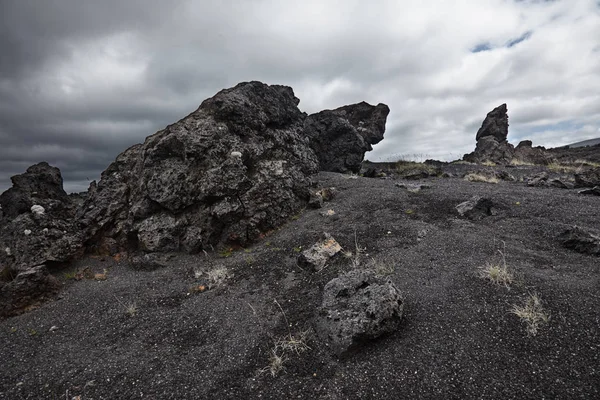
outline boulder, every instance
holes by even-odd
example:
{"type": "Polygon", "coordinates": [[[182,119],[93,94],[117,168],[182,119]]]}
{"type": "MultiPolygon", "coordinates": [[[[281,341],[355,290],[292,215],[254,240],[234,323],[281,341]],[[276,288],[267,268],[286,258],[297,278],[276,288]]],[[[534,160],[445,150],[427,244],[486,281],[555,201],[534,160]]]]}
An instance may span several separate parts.
{"type": "Polygon", "coordinates": [[[66,262],[77,256],[82,248],[82,236],[79,229],[74,222],[75,207],[63,188],[61,175],[59,169],[51,166],[44,162],[32,166],[23,174],[12,177],[13,186],[0,196],[0,202],[5,213],[0,229],[0,263],[16,271],[24,271],[36,266],[50,262],[66,262]]]}
{"type": "Polygon", "coordinates": [[[378,277],[372,270],[353,270],[334,279],[327,283],[324,289],[322,302],[316,320],[316,330],[321,338],[329,344],[334,353],[341,358],[359,349],[360,345],[383,335],[397,330],[401,321],[403,314],[404,299],[400,292],[391,281],[378,277]]]}
{"type": "Polygon", "coordinates": [[[366,152],[372,150],[372,145],[380,142],[383,138],[387,116],[390,111],[388,106],[384,104],[373,106],[365,102],[341,107],[334,110],[326,110],[308,116],[304,123],[305,135],[309,138],[311,147],[317,156],[321,170],[335,172],[359,172],[366,152]]]}
{"type": "Polygon", "coordinates": [[[4,318],[16,315],[28,310],[46,300],[53,298],[60,290],[61,284],[50,274],[45,266],[41,265],[20,272],[14,279],[0,287],[0,318],[4,318]]]}
{"type": "MultiPolygon", "coordinates": [[[[121,248],[138,249],[148,252],[181,251],[193,253],[219,243],[235,243],[243,246],[260,237],[261,233],[274,229],[307,205],[312,175],[319,171],[319,162],[309,145],[309,139],[304,133],[304,114],[296,107],[299,102],[290,87],[248,82],[221,91],[203,102],[198,109],[186,117],[149,137],[145,141],[126,150],[103,172],[100,181],[91,185],[87,197],[78,217],[81,228],[85,231],[87,243],[96,243],[106,237],[114,239],[121,248]]],[[[350,109],[345,112],[348,123],[355,118],[355,113],[350,109]]],[[[366,126],[376,125],[375,121],[365,120],[366,126]]]]}
{"type": "Polygon", "coordinates": [[[597,167],[586,170],[580,172],[575,174],[575,187],[587,187],[591,188],[595,186],[600,186],[600,167],[597,167]]]}
{"type": "Polygon", "coordinates": [[[501,143],[507,140],[509,123],[508,125],[507,104],[502,104],[488,113],[476,135],[476,140],[478,141],[482,138],[487,137],[491,137],[495,138],[497,142],[501,143]]]}
{"type": "Polygon", "coordinates": [[[513,159],[519,162],[523,163],[539,165],[547,165],[551,163],[557,161],[546,150],[543,146],[532,147],[532,142],[529,140],[525,140],[520,142],[515,149],[513,159]]]}
{"type": "Polygon", "coordinates": [[[575,226],[563,232],[559,237],[559,239],[564,247],[568,248],[581,253],[600,256],[600,234],[580,227],[575,226]]]}
{"type": "Polygon", "coordinates": [[[471,220],[480,220],[488,216],[495,215],[494,204],[490,199],[478,196],[474,196],[469,200],[459,204],[455,207],[460,216],[466,217],[471,220]]]}

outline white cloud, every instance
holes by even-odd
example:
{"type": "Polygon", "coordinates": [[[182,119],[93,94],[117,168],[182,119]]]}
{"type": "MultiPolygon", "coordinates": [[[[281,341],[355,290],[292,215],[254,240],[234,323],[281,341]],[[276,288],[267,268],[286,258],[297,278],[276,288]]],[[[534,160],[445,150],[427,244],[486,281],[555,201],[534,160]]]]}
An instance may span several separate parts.
{"type": "MultiPolygon", "coordinates": [[[[475,134],[487,112],[502,103],[508,103],[510,122],[509,141],[531,138],[536,145],[555,146],[600,136],[600,7],[595,0],[523,1],[495,0],[384,0],[374,3],[355,0],[308,0],[303,2],[269,0],[179,1],[168,3],[149,0],[130,7],[115,1],[94,4],[94,14],[84,13],[76,0],[57,0],[31,22],[26,11],[11,16],[11,31],[1,32],[0,45],[13,50],[22,64],[16,69],[25,73],[0,78],[0,122],[0,140],[6,149],[12,141],[18,146],[58,144],[61,148],[37,147],[31,156],[59,159],[62,150],[80,148],[98,163],[115,158],[118,146],[138,141],[194,110],[200,102],[223,88],[253,79],[292,86],[301,101],[300,108],[308,113],[361,101],[386,103],[391,107],[385,138],[367,158],[384,160],[399,155],[453,160],[474,149],[475,134]],[[8,38],[27,38],[31,54],[20,54],[23,46],[11,48],[8,38]],[[98,154],[98,142],[107,142],[105,154],[98,154]],[[24,29],[33,23],[38,27],[34,32],[24,29]],[[32,109],[36,111],[36,119],[29,118],[32,109]],[[52,32],[44,39],[40,32],[52,32]]],[[[73,171],[84,168],[74,160],[63,167],[73,171]]],[[[21,168],[23,160],[16,156],[9,169],[21,168]]],[[[0,175],[0,189],[8,180],[0,175]]]]}

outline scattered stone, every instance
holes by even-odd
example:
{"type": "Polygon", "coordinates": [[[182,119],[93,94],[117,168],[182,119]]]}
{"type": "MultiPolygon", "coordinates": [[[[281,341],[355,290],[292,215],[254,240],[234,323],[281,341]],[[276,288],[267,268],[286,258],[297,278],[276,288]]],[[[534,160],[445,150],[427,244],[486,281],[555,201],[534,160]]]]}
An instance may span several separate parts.
{"type": "Polygon", "coordinates": [[[328,282],[324,288],[323,299],[316,322],[316,329],[320,337],[329,343],[334,353],[341,357],[346,356],[357,350],[362,343],[375,339],[383,335],[397,330],[402,319],[404,302],[402,295],[392,282],[379,277],[371,270],[353,270],[328,282]]]}
{"type": "Polygon", "coordinates": [[[328,233],[324,233],[324,238],[308,249],[303,251],[298,257],[297,262],[300,267],[312,271],[319,271],[324,268],[329,259],[331,258],[341,251],[341,247],[337,241],[330,235],[328,233]]]}
{"type": "Polygon", "coordinates": [[[549,177],[548,173],[544,171],[532,176],[527,178],[527,185],[533,187],[542,187],[547,186],[548,182],[548,177],[549,177]]]}
{"type": "Polygon", "coordinates": [[[139,271],[153,271],[159,269],[166,268],[168,264],[167,260],[165,259],[163,255],[154,253],[139,255],[134,256],[129,259],[129,264],[132,269],[139,271]]]}
{"type": "Polygon", "coordinates": [[[424,189],[428,189],[431,188],[431,185],[423,184],[419,184],[401,183],[397,183],[394,185],[400,188],[405,189],[410,192],[415,193],[416,193],[424,189]]]}
{"type": "Polygon", "coordinates": [[[574,188],[574,184],[570,182],[565,181],[559,178],[554,178],[549,180],[548,181],[548,185],[554,187],[566,189],[572,189],[574,188]]]}
{"type": "Polygon", "coordinates": [[[575,227],[568,229],[559,236],[559,240],[561,240],[563,246],[565,247],[581,253],[593,255],[600,255],[600,234],[576,226],[575,227]]]}
{"type": "Polygon", "coordinates": [[[315,192],[310,192],[309,206],[313,208],[322,208],[324,202],[331,201],[337,195],[337,190],[334,186],[329,188],[324,188],[319,190],[315,192]]]}
{"type": "Polygon", "coordinates": [[[321,171],[342,172],[359,172],[366,152],[372,150],[372,145],[380,142],[383,138],[386,120],[390,110],[388,106],[384,104],[373,106],[365,102],[341,107],[334,110],[326,110],[308,116],[304,123],[304,133],[309,138],[310,146],[318,157],[321,171]]]}
{"type": "Polygon", "coordinates": [[[600,196],[600,186],[596,186],[590,189],[586,189],[578,191],[578,194],[589,195],[593,195],[600,196]]]}
{"type": "Polygon", "coordinates": [[[600,186],[600,167],[596,167],[585,171],[580,172],[575,174],[575,187],[590,187],[600,186]]]}
{"type": "Polygon", "coordinates": [[[50,274],[45,266],[40,265],[18,273],[15,279],[0,287],[0,318],[17,315],[30,309],[43,301],[53,298],[58,292],[61,286],[59,282],[50,274]]]}
{"type": "Polygon", "coordinates": [[[545,148],[541,146],[532,147],[532,142],[529,140],[524,140],[519,143],[515,149],[513,159],[519,162],[528,164],[543,165],[547,165],[555,161],[551,154],[547,152],[545,148]]]}
{"type": "Polygon", "coordinates": [[[506,171],[499,171],[495,173],[495,176],[499,179],[512,182],[516,181],[516,178],[512,175],[506,171]]]}
{"type": "Polygon", "coordinates": [[[364,177],[371,178],[383,178],[387,176],[387,175],[382,169],[378,168],[367,168],[362,172],[362,176],[364,177]]]}
{"type": "Polygon", "coordinates": [[[460,204],[456,206],[456,209],[461,216],[466,217],[471,220],[480,220],[488,216],[496,215],[493,202],[489,199],[478,196],[474,196],[473,198],[460,204]]]}

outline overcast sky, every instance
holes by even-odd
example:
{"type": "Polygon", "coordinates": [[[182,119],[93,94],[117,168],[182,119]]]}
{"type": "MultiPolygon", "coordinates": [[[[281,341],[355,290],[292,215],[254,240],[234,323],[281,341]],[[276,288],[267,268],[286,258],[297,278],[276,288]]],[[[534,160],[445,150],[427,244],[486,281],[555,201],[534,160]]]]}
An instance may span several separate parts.
{"type": "Polygon", "coordinates": [[[42,160],[62,169],[66,191],[83,191],[121,151],[195,110],[202,101],[222,89],[250,79],[291,86],[301,101],[299,107],[309,113],[362,101],[388,104],[391,108],[384,140],[365,156],[371,160],[414,158],[458,159],[475,148],[475,134],[488,110],[507,102],[510,116],[509,141],[515,144],[524,138],[549,148],[600,136],[600,1],[594,0],[533,1],[501,0],[302,0],[0,0],[0,192],[10,186],[9,177],[42,160]]]}

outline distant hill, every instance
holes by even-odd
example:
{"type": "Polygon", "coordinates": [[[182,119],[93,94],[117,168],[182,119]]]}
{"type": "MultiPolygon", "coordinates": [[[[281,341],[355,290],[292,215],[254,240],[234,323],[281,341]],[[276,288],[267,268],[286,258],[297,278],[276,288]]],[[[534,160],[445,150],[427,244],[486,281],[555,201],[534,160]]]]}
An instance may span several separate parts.
{"type": "Polygon", "coordinates": [[[591,139],[567,145],[571,148],[582,147],[588,146],[592,146],[600,144],[600,138],[594,138],[596,139],[591,139]]]}

